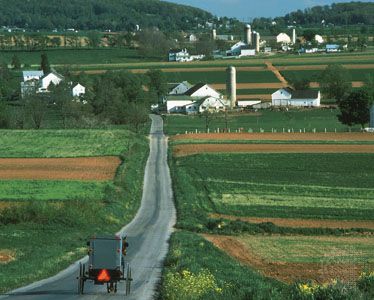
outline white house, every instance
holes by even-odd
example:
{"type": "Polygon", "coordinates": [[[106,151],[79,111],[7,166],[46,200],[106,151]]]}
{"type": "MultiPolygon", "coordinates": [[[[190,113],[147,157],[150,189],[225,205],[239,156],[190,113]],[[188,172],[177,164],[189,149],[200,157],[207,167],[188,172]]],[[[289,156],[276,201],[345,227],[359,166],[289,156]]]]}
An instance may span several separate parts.
{"type": "Polygon", "coordinates": [[[75,85],[72,89],[72,93],[73,97],[79,97],[85,94],[85,87],[78,83],[78,84],[75,85]]]}
{"type": "Polygon", "coordinates": [[[44,76],[44,72],[42,70],[40,71],[23,71],[23,80],[24,82],[35,79],[36,80],[38,80],[44,76]]]}
{"type": "Polygon", "coordinates": [[[289,44],[291,43],[291,39],[290,36],[285,33],[281,33],[279,34],[278,34],[276,38],[278,44],[279,43],[285,44],[289,44]]]}
{"type": "Polygon", "coordinates": [[[181,62],[190,61],[190,56],[187,50],[188,49],[172,49],[174,50],[170,50],[168,56],[169,62],[181,62]]]}
{"type": "Polygon", "coordinates": [[[186,93],[192,86],[189,82],[185,81],[182,82],[177,84],[173,84],[170,91],[169,90],[169,95],[180,95],[186,93]]]}
{"type": "Polygon", "coordinates": [[[321,96],[320,91],[312,90],[303,90],[295,91],[289,88],[283,88],[278,90],[272,94],[272,106],[289,106],[316,107],[320,106],[320,102],[321,96]]]}
{"type": "Polygon", "coordinates": [[[198,40],[196,35],[195,34],[191,34],[187,36],[187,40],[190,42],[196,42],[198,40]]]}
{"type": "Polygon", "coordinates": [[[203,83],[198,83],[187,91],[185,94],[186,95],[192,97],[205,97],[209,96],[217,98],[222,98],[222,95],[214,89],[207,84],[203,83]]]}
{"type": "Polygon", "coordinates": [[[50,72],[50,73],[46,75],[40,79],[40,85],[38,91],[39,92],[47,92],[50,85],[52,82],[54,85],[58,85],[64,78],[63,76],[55,72],[50,72]]]}
{"type": "Polygon", "coordinates": [[[209,96],[207,96],[199,99],[191,103],[184,106],[184,113],[189,114],[202,113],[206,111],[212,112],[216,112],[223,111],[228,107],[229,107],[229,102],[226,100],[213,97],[209,96]]]}
{"type": "Polygon", "coordinates": [[[256,50],[254,49],[241,49],[241,51],[239,57],[255,56],[256,54],[256,50]]]}

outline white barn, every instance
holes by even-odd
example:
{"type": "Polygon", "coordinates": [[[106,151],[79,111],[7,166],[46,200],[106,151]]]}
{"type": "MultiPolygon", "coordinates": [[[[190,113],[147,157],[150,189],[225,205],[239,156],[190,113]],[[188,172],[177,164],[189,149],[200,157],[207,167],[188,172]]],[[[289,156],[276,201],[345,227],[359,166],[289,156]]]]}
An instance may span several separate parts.
{"type": "Polygon", "coordinates": [[[289,88],[283,88],[278,90],[272,94],[272,106],[286,106],[309,107],[319,107],[320,105],[321,96],[320,91],[312,90],[303,90],[295,91],[289,88]]]}
{"type": "Polygon", "coordinates": [[[289,44],[291,43],[291,39],[290,36],[285,33],[281,33],[279,34],[278,34],[276,38],[278,44],[279,43],[285,44],[289,44]]]}

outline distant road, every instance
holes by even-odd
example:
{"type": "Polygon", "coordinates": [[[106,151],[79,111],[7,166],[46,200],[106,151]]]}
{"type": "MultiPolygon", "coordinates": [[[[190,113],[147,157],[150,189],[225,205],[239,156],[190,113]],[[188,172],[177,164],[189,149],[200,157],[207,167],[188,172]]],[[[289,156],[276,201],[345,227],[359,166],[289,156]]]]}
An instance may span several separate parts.
{"type": "Polygon", "coordinates": [[[107,294],[105,286],[96,286],[87,281],[85,285],[85,294],[81,296],[77,294],[77,281],[78,267],[77,263],[51,278],[14,291],[10,294],[0,299],[54,300],[59,299],[134,299],[145,300],[153,298],[154,292],[161,275],[163,258],[167,255],[168,242],[176,217],[175,209],[172,198],[171,180],[167,160],[167,139],[163,133],[163,125],[161,117],[152,115],[152,125],[150,135],[150,152],[145,171],[143,195],[141,207],[133,221],[120,231],[128,236],[129,247],[126,259],[131,264],[133,276],[132,289],[130,296],[124,297],[124,283],[119,284],[117,294],[107,294]]]}

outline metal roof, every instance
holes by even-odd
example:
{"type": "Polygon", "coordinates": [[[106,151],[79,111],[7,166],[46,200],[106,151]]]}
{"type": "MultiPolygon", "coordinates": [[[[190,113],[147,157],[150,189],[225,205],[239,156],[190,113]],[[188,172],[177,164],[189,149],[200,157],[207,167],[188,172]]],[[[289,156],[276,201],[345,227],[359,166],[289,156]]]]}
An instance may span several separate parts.
{"type": "Polygon", "coordinates": [[[34,71],[23,71],[23,77],[35,76],[39,76],[40,77],[44,75],[44,72],[41,70],[37,70],[39,71],[32,70],[34,71]]]}
{"type": "Polygon", "coordinates": [[[296,91],[292,91],[292,95],[291,100],[296,99],[314,99],[318,98],[319,92],[320,91],[314,90],[300,90],[296,91]]]}
{"type": "Polygon", "coordinates": [[[205,83],[199,83],[195,85],[186,92],[185,95],[191,96],[194,93],[206,85],[205,83]]]}

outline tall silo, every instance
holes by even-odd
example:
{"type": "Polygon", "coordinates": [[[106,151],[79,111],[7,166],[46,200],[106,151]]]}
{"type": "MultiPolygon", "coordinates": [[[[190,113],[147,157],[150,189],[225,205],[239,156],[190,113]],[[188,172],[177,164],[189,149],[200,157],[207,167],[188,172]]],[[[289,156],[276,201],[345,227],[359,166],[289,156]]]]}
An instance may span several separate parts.
{"type": "Polygon", "coordinates": [[[251,26],[248,24],[246,24],[244,28],[244,42],[248,45],[252,45],[252,35],[251,26]]]}
{"type": "Polygon", "coordinates": [[[260,52],[260,34],[257,32],[255,32],[254,37],[253,35],[254,39],[253,43],[254,48],[258,54],[259,50],[260,52]]]}
{"type": "Polygon", "coordinates": [[[216,40],[217,38],[217,33],[216,29],[213,29],[212,32],[212,40],[216,40]]]}
{"type": "Polygon", "coordinates": [[[230,105],[231,109],[235,107],[236,105],[236,68],[233,66],[229,66],[227,69],[227,81],[226,85],[227,95],[228,96],[230,101],[230,105]]]}
{"type": "Polygon", "coordinates": [[[292,39],[292,43],[295,44],[296,42],[296,30],[297,29],[293,28],[292,39]]]}
{"type": "Polygon", "coordinates": [[[370,111],[370,128],[374,128],[374,104],[373,104],[370,111]]]}

